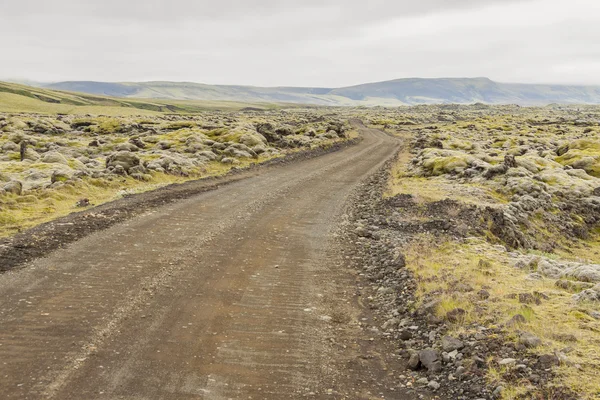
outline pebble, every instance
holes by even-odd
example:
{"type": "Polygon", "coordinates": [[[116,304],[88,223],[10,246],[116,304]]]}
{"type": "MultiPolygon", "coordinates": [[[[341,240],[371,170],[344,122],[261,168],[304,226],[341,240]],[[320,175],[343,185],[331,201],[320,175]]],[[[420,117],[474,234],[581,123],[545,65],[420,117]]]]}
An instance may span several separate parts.
{"type": "Polygon", "coordinates": [[[442,386],[436,381],[433,380],[429,382],[427,386],[431,389],[435,391],[439,389],[442,386]]]}

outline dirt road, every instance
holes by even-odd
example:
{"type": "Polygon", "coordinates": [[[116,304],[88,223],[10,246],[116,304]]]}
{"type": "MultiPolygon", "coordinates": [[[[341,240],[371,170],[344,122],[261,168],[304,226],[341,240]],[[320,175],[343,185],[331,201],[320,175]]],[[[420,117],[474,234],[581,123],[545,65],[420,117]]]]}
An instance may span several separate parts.
{"type": "MultiPolygon", "coordinates": [[[[361,381],[356,368],[340,370],[340,363],[332,353],[331,340],[335,341],[336,329],[331,319],[332,309],[341,306],[337,313],[352,316],[352,306],[336,297],[355,283],[342,266],[344,256],[334,249],[333,234],[342,220],[344,202],[355,186],[395,153],[400,143],[378,131],[360,128],[364,138],[360,144],[317,158],[275,168],[256,176],[159,208],[78,241],[20,270],[0,275],[0,399],[220,399],[361,398],[357,393],[326,396],[329,389],[341,394],[347,383],[361,381]]],[[[352,388],[368,392],[366,381],[352,388]]]]}

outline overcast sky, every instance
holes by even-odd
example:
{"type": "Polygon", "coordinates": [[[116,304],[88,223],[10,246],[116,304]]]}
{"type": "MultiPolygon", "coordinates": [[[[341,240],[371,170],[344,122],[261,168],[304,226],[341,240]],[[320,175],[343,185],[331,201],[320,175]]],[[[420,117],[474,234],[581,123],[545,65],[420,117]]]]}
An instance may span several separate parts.
{"type": "Polygon", "coordinates": [[[335,87],[407,77],[486,77],[503,82],[600,84],[600,0],[306,0],[302,1],[284,0],[0,0],[0,78],[24,78],[41,81],[79,80],[126,81],[170,80],[220,84],[279,85],[335,87]]]}

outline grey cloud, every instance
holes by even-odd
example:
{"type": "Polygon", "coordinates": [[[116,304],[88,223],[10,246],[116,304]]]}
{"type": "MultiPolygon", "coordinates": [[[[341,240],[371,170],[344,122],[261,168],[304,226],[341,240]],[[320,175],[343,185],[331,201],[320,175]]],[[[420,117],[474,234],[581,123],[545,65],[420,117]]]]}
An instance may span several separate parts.
{"type": "Polygon", "coordinates": [[[0,78],[18,77],[43,80],[105,80],[112,81],[167,80],[238,84],[275,85],[337,86],[404,77],[484,76],[503,81],[600,82],[594,71],[600,60],[599,50],[594,38],[600,37],[599,15],[596,0],[571,0],[567,6],[560,0],[496,0],[346,1],[338,0],[276,1],[272,0],[250,1],[224,0],[220,2],[107,0],[102,2],[22,0],[18,2],[4,0],[0,17],[0,35],[3,39],[3,50],[0,54],[0,78]]]}
{"type": "Polygon", "coordinates": [[[298,10],[311,10],[317,13],[321,10],[328,10],[340,20],[347,18],[353,21],[365,21],[393,16],[406,16],[441,12],[469,7],[479,7],[495,3],[517,2],[529,0],[409,0],[400,1],[378,0],[363,1],[333,0],[262,0],[258,1],[236,0],[206,1],[182,0],[109,0],[97,1],[63,0],[46,1],[42,0],[22,0],[20,1],[10,1],[2,5],[2,15],[9,17],[28,17],[34,15],[40,15],[49,17],[66,16],[73,18],[84,18],[139,21],[158,21],[163,22],[191,19],[202,20],[238,18],[274,15],[281,13],[293,13],[298,10]]]}

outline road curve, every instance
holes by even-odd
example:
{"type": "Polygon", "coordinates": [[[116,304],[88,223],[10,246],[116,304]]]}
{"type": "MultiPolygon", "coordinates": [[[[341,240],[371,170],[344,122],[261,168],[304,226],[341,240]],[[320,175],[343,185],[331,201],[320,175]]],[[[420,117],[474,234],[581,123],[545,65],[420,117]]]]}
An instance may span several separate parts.
{"type": "Polygon", "coordinates": [[[0,399],[282,399],[324,393],[329,377],[322,299],[332,295],[332,282],[343,280],[346,273],[335,268],[339,262],[330,250],[331,238],[342,217],[344,202],[358,183],[371,174],[397,151],[399,143],[391,136],[357,125],[364,139],[358,144],[334,153],[268,170],[256,176],[159,208],[78,241],[20,270],[0,275],[0,399]]]}

